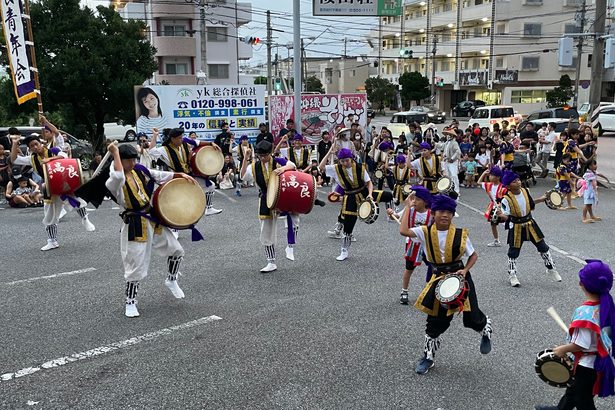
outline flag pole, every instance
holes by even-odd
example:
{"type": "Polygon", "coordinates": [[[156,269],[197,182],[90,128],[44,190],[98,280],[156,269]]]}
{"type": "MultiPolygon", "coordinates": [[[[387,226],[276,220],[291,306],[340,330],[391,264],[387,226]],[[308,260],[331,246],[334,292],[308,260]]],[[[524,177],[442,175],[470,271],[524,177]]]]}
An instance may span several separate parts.
{"type": "Polygon", "coordinates": [[[24,0],[25,9],[25,13],[23,16],[27,23],[28,41],[26,41],[26,45],[29,47],[29,51],[31,60],[31,70],[34,74],[35,87],[35,91],[37,98],[38,112],[40,116],[44,115],[42,98],[40,85],[39,74],[37,66],[33,34],[30,11],[30,5],[29,0],[24,0]]]}

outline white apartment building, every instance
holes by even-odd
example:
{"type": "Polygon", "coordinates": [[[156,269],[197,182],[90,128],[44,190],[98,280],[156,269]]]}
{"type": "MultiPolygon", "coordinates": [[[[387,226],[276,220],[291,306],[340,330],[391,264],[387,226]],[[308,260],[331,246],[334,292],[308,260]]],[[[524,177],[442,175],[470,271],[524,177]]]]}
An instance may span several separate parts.
{"type": "MultiPolygon", "coordinates": [[[[575,19],[583,0],[405,0],[403,16],[381,18],[378,26],[370,31],[369,36],[374,47],[369,55],[373,59],[380,59],[379,74],[395,83],[403,72],[417,71],[443,85],[436,87],[435,105],[448,112],[458,101],[477,99],[490,104],[512,104],[521,114],[546,107],[546,92],[556,86],[562,74],[568,74],[574,83],[576,76],[576,47],[573,66],[558,66],[558,39],[568,33],[578,33],[580,29],[575,19]],[[413,58],[400,58],[401,48],[413,51],[413,58]]],[[[579,104],[589,100],[590,63],[593,41],[586,39],[581,62],[579,96],[579,104]]],[[[594,21],[594,0],[587,0],[586,22],[594,21]]],[[[614,86],[604,86],[604,98],[612,98],[614,86]]],[[[615,80],[615,75],[606,70],[605,79],[615,80]]],[[[585,23],[587,33],[591,24],[585,23]]]]}
{"type": "Polygon", "coordinates": [[[234,0],[210,0],[204,10],[206,33],[201,33],[201,11],[197,5],[181,0],[142,0],[125,2],[111,1],[124,19],[140,19],[147,23],[150,41],[157,51],[158,71],[154,73],[150,82],[158,84],[162,83],[174,85],[203,83],[203,79],[208,84],[251,84],[251,78],[242,78],[239,73],[240,61],[252,59],[252,46],[239,40],[238,29],[252,20],[251,3],[238,2],[234,0]]]}

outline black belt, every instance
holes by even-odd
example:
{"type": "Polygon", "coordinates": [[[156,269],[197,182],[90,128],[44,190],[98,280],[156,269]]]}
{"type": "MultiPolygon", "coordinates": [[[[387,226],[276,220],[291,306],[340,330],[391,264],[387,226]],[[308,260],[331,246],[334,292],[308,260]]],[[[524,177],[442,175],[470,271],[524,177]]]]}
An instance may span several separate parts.
{"type": "Polygon", "coordinates": [[[522,217],[517,217],[511,216],[510,218],[511,222],[518,224],[521,224],[529,222],[533,220],[532,215],[530,214],[527,215],[522,217]]]}
{"type": "Polygon", "coordinates": [[[435,264],[432,263],[432,268],[436,274],[441,273],[445,273],[443,274],[449,273],[456,272],[464,268],[464,265],[462,261],[456,261],[451,263],[435,264]]]}
{"type": "Polygon", "coordinates": [[[148,205],[142,208],[138,209],[127,209],[119,214],[119,215],[122,219],[124,223],[129,224],[131,219],[135,217],[139,217],[139,219],[142,215],[140,214],[146,214],[151,212],[152,208],[150,204],[148,204],[148,205]]]}
{"type": "Polygon", "coordinates": [[[358,189],[347,191],[345,189],[345,195],[352,195],[357,194],[361,192],[368,187],[366,186],[364,186],[358,189]]]}

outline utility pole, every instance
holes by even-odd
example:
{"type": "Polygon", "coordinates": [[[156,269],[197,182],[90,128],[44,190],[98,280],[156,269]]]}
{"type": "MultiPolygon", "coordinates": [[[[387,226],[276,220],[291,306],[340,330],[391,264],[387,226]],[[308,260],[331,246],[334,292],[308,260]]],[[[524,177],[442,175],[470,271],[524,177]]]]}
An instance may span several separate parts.
{"type": "Polygon", "coordinates": [[[301,109],[301,92],[302,88],[301,67],[301,30],[300,15],[301,11],[300,6],[300,0],[293,0],[293,26],[294,58],[294,118],[296,126],[296,130],[302,134],[301,109]]]}
{"type": "Polygon", "coordinates": [[[426,35],[425,40],[426,38],[425,46],[426,44],[425,65],[425,77],[428,77],[428,68],[427,59],[429,55],[430,39],[432,29],[431,16],[432,4],[432,0],[428,0],[427,3],[427,20],[426,35]]]}
{"type": "Polygon", "coordinates": [[[380,76],[382,65],[382,17],[378,16],[379,22],[379,29],[378,50],[378,66],[377,77],[381,77],[380,76]]]}
{"type": "MultiPolygon", "coordinates": [[[[455,67],[454,90],[460,90],[459,77],[460,77],[461,51],[461,37],[462,15],[462,1],[457,1],[456,19],[456,23],[455,44],[455,67]]],[[[457,101],[455,100],[451,101],[454,105],[457,101]]]]}
{"type": "MultiPolygon", "coordinates": [[[[267,10],[267,95],[270,96],[272,95],[272,61],[271,63],[272,55],[272,41],[271,18],[271,14],[270,10],[267,10]]],[[[277,60],[277,54],[276,56],[276,62],[277,60]]]]}
{"type": "Polygon", "coordinates": [[[200,35],[201,42],[200,46],[201,50],[201,64],[202,70],[205,74],[204,84],[207,84],[209,77],[209,72],[207,62],[207,32],[205,14],[205,5],[204,1],[199,2],[200,20],[200,25],[201,37],[200,35]]]}
{"type": "Polygon", "coordinates": [[[436,64],[437,40],[437,36],[434,32],[433,37],[432,59],[431,64],[432,71],[431,80],[431,96],[432,100],[431,103],[435,103],[435,82],[436,64]]]}
{"type": "Polygon", "coordinates": [[[301,76],[303,85],[302,87],[302,91],[305,91],[305,86],[307,74],[307,64],[306,59],[307,61],[305,50],[304,41],[302,37],[301,39],[301,76]]]}
{"type": "Polygon", "coordinates": [[[595,36],[592,57],[591,73],[590,92],[590,112],[598,106],[601,99],[602,82],[604,67],[604,51],[605,41],[604,37],[606,10],[606,0],[596,0],[595,9],[595,19],[592,30],[595,36]]]}
{"type": "MultiPolygon", "coordinates": [[[[405,30],[405,10],[404,1],[402,1],[402,11],[400,25],[400,50],[405,48],[404,34],[405,30]]],[[[401,59],[401,69],[399,73],[397,74],[402,75],[404,72],[404,67],[405,63],[404,59],[401,59]]]]}
{"type": "Polygon", "coordinates": [[[492,1],[491,10],[490,33],[490,41],[488,66],[487,81],[488,89],[493,90],[494,68],[494,49],[495,51],[494,42],[495,31],[496,9],[496,1],[492,1]]]}
{"type": "MultiPolygon", "coordinates": [[[[577,55],[576,74],[575,78],[574,99],[573,105],[578,108],[578,94],[580,78],[581,63],[582,55],[582,51],[584,38],[582,35],[578,37],[577,51],[577,55]]],[[[586,0],[583,0],[580,16],[580,28],[579,33],[582,34],[584,33],[585,26],[586,6],[586,0]]]]}
{"type": "Polygon", "coordinates": [[[343,59],[346,59],[347,57],[347,37],[344,37],[344,50],[343,59]]]}

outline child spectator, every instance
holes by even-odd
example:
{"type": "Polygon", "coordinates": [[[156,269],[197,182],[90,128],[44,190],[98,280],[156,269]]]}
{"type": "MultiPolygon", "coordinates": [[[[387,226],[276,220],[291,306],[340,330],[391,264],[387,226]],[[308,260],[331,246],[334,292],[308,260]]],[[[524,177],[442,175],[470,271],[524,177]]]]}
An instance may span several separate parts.
{"type": "Polygon", "coordinates": [[[465,186],[469,188],[473,188],[476,186],[475,182],[475,178],[479,164],[475,159],[475,155],[473,153],[467,154],[467,158],[463,165],[465,170],[465,186]]]}
{"type": "Polygon", "coordinates": [[[471,141],[470,140],[470,136],[467,131],[466,132],[463,137],[463,140],[459,146],[463,156],[471,152],[473,146],[471,141]]]}
{"type": "Polygon", "coordinates": [[[598,201],[597,190],[597,161],[593,159],[588,162],[587,169],[582,179],[578,183],[580,187],[578,193],[583,196],[584,206],[582,213],[582,223],[591,223],[602,220],[601,218],[593,214],[593,205],[596,205],[598,201]],[[589,213],[589,218],[587,217],[589,213]]]}
{"type": "Polygon", "coordinates": [[[490,153],[487,152],[487,148],[486,145],[481,143],[478,147],[479,148],[478,153],[475,158],[479,165],[477,170],[477,174],[482,174],[489,166],[491,162],[490,153]]]}
{"type": "Polygon", "coordinates": [[[321,174],[317,165],[312,165],[311,169],[310,167],[310,172],[315,179],[316,180],[316,184],[318,188],[323,186],[323,179],[321,174]]]}
{"type": "Polygon", "coordinates": [[[8,182],[5,196],[11,207],[22,208],[32,206],[42,206],[41,195],[38,185],[26,176],[20,175],[13,181],[8,182]]]}
{"type": "Polygon", "coordinates": [[[569,167],[571,159],[569,154],[564,154],[562,157],[562,163],[556,170],[556,178],[558,182],[558,189],[565,198],[567,202],[567,208],[562,209],[578,209],[572,205],[571,198],[572,194],[571,177],[576,175],[568,169],[569,167]]]}

